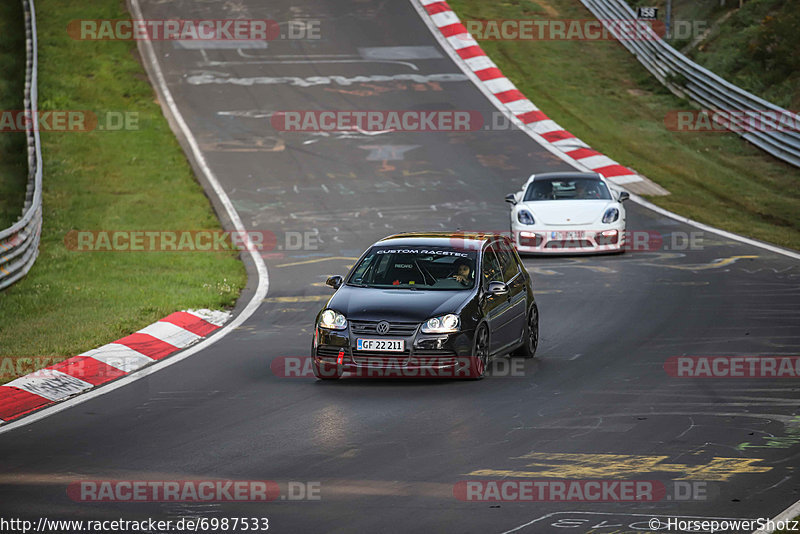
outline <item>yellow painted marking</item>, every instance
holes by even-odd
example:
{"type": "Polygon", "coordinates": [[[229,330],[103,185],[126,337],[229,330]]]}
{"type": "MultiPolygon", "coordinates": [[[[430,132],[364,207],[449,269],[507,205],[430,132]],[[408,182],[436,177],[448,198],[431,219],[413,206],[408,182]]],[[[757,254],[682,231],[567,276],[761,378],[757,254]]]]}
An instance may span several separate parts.
{"type": "Polygon", "coordinates": [[[296,262],[276,265],[276,267],[285,267],[301,265],[333,260],[349,260],[351,261],[359,259],[356,257],[330,257],[318,258],[296,262]]]}
{"type": "Polygon", "coordinates": [[[750,473],[765,473],[773,468],[751,465],[763,459],[733,458],[724,458],[714,457],[707,464],[695,465],[675,463],[663,463],[669,456],[593,454],[541,453],[532,452],[517,459],[538,460],[525,466],[534,470],[505,470],[485,469],[473,471],[467,475],[474,476],[488,476],[538,478],[568,478],[581,479],[604,478],[620,478],[655,472],[666,472],[682,474],[677,480],[694,479],[712,481],[725,481],[737,474],[750,473]]]}
{"type": "Polygon", "coordinates": [[[329,299],[332,295],[311,295],[307,296],[291,296],[266,298],[262,302],[281,303],[289,303],[312,302],[324,301],[329,299]]]}
{"type": "Polygon", "coordinates": [[[562,293],[562,290],[556,289],[550,289],[546,290],[534,290],[533,293],[536,294],[545,294],[562,293]]]}
{"type": "Polygon", "coordinates": [[[526,269],[530,272],[540,275],[555,275],[559,274],[558,272],[551,270],[538,267],[532,267],[526,266],[526,269]]]}
{"type": "Polygon", "coordinates": [[[596,272],[605,273],[613,273],[618,272],[613,269],[606,267],[595,265],[570,265],[570,267],[582,268],[591,270],[596,272]]]}

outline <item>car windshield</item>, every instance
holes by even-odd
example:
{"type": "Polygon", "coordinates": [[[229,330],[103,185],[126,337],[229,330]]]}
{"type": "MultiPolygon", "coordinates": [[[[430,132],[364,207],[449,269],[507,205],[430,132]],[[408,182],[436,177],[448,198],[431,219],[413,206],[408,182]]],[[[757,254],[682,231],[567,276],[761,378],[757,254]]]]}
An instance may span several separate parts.
{"type": "Polygon", "coordinates": [[[534,180],[529,184],[524,197],[524,201],[569,200],[611,200],[611,195],[606,185],[600,180],[596,178],[568,178],[564,179],[548,179],[534,180]]]}
{"type": "Polygon", "coordinates": [[[475,281],[476,251],[445,247],[409,246],[382,246],[372,248],[352,271],[346,284],[353,286],[388,289],[465,290],[473,288],[475,281]]]}

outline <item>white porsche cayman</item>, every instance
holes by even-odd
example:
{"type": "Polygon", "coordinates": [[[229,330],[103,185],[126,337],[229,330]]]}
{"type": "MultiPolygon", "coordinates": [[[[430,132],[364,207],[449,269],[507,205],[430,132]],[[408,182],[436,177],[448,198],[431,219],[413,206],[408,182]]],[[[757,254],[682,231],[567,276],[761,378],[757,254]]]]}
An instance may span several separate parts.
{"type": "Polygon", "coordinates": [[[558,172],[531,175],[520,191],[506,196],[505,201],[511,204],[510,216],[512,237],[519,252],[535,254],[571,254],[624,252],[626,217],[623,201],[629,198],[629,194],[613,187],[598,173],[558,172]]]}

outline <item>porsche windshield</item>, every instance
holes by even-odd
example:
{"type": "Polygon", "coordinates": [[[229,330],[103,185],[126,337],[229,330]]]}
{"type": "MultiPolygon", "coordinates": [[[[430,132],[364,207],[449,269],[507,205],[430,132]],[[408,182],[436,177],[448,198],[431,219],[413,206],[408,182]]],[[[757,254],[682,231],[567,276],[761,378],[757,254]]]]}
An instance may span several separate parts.
{"type": "Polygon", "coordinates": [[[602,181],[595,178],[563,178],[561,179],[545,179],[532,181],[528,186],[523,201],[570,200],[612,200],[611,195],[607,187],[602,181]]]}
{"type": "Polygon", "coordinates": [[[474,287],[477,252],[455,248],[416,246],[373,247],[352,272],[347,283],[353,286],[392,289],[466,290],[474,287]]]}

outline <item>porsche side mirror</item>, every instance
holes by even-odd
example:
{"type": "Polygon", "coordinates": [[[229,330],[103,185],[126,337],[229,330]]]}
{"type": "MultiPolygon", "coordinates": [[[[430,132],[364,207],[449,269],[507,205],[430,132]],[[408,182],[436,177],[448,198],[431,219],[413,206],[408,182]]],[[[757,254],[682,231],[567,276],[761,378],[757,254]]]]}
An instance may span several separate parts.
{"type": "Polygon", "coordinates": [[[493,295],[506,295],[509,291],[507,286],[504,282],[493,281],[488,284],[488,289],[487,287],[488,294],[493,295]]]}
{"type": "Polygon", "coordinates": [[[335,275],[330,277],[326,280],[326,285],[332,287],[333,289],[337,289],[342,286],[343,281],[343,277],[339,275],[335,275]]]}
{"type": "Polygon", "coordinates": [[[619,202],[622,202],[629,199],[630,198],[630,194],[628,192],[624,191],[623,191],[619,193],[619,202]]]}
{"type": "Polygon", "coordinates": [[[517,203],[516,199],[514,194],[507,194],[505,198],[505,202],[509,203],[512,205],[516,205],[517,203]]]}

